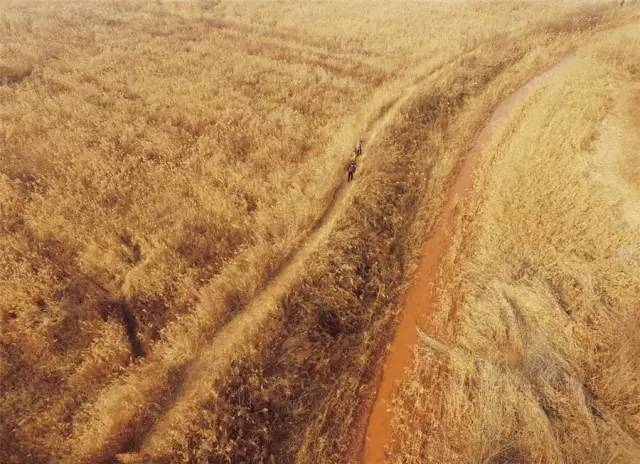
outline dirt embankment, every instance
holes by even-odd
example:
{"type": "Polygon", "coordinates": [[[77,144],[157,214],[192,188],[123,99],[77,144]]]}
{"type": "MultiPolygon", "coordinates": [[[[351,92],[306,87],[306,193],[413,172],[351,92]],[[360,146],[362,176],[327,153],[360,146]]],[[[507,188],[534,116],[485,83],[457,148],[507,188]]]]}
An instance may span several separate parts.
{"type": "Polygon", "coordinates": [[[629,148],[638,143],[631,125],[635,115],[627,103],[637,91],[638,15],[627,24],[597,35],[574,51],[576,56],[520,107],[484,151],[476,193],[467,204],[444,261],[438,292],[440,309],[430,317],[427,333],[416,346],[413,366],[405,374],[394,406],[393,445],[389,462],[542,462],[627,463],[640,462],[640,424],[638,420],[639,357],[637,296],[640,288],[637,248],[640,238],[632,209],[638,208],[638,184],[633,181],[637,155],[630,163],[629,148]]]}

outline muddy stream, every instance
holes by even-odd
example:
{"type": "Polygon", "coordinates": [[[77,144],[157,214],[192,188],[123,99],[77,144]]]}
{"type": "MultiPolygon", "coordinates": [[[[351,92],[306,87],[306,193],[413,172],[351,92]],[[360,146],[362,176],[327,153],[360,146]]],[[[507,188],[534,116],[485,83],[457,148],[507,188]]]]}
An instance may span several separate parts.
{"type": "Polygon", "coordinates": [[[437,223],[432,233],[425,243],[420,261],[411,284],[404,298],[400,321],[384,364],[382,377],[372,409],[367,428],[363,459],[365,464],[377,464],[386,462],[385,452],[391,443],[392,433],[391,421],[392,417],[391,404],[396,385],[403,377],[405,370],[411,366],[414,345],[418,342],[417,328],[423,326],[426,317],[438,309],[438,302],[435,291],[440,264],[449,246],[449,241],[454,234],[452,227],[458,204],[464,201],[473,191],[474,174],[483,150],[492,139],[494,132],[509,118],[516,108],[542,86],[546,79],[557,73],[569,63],[571,57],[567,57],[555,66],[537,75],[508,97],[496,108],[483,128],[478,135],[472,148],[468,153],[448,192],[437,223]]]}

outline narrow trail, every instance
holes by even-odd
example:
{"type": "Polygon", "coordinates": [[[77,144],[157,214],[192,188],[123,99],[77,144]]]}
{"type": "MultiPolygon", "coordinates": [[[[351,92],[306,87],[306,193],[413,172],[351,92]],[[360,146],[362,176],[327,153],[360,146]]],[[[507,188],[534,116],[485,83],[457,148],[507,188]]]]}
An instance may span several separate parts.
{"type": "Polygon", "coordinates": [[[391,443],[392,435],[392,401],[396,385],[403,377],[405,370],[411,366],[414,345],[418,342],[418,328],[424,325],[426,316],[436,311],[438,306],[436,287],[440,265],[449,247],[458,207],[473,191],[474,175],[484,149],[494,136],[499,135],[499,129],[505,120],[510,117],[516,108],[542,86],[547,79],[562,70],[570,61],[570,56],[559,63],[534,77],[504,100],[494,111],[478,135],[473,146],[466,156],[453,184],[448,192],[437,223],[433,232],[424,245],[422,256],[404,301],[399,324],[394,335],[390,350],[384,363],[382,376],[367,428],[363,459],[365,464],[377,464],[386,462],[386,451],[391,443]]]}
{"type": "MultiPolygon", "coordinates": [[[[309,257],[329,235],[350,196],[346,183],[346,171],[328,194],[331,199],[308,231],[302,234],[297,245],[288,253],[274,274],[243,309],[223,327],[208,335],[206,340],[189,359],[179,360],[184,369],[180,369],[167,397],[157,398],[159,382],[147,380],[145,374],[156,375],[158,369],[152,369],[152,364],[131,382],[115,384],[101,396],[105,399],[96,412],[92,412],[89,421],[77,429],[69,440],[64,462],[111,462],[132,463],[149,462],[147,456],[164,452],[170,436],[180,434],[176,429],[186,426],[188,411],[196,412],[198,395],[210,393],[212,382],[229,367],[234,354],[261,330],[262,323],[278,312],[279,301],[299,278],[309,257]],[[119,416],[115,411],[119,406],[118,397],[131,402],[131,407],[123,409],[119,416]]],[[[364,160],[376,149],[376,140],[403,105],[413,97],[418,87],[448,66],[452,66],[481,47],[481,43],[462,50],[457,55],[445,57],[439,62],[432,60],[409,70],[396,80],[377,90],[355,116],[336,129],[334,138],[326,150],[338,156],[345,148],[344,139],[355,139],[358,134],[365,141],[364,160]]],[[[355,182],[369,170],[360,161],[355,182]]],[[[168,347],[163,356],[180,356],[179,349],[168,347]]]]}
{"type": "MultiPolygon", "coordinates": [[[[344,179],[334,192],[330,203],[312,227],[309,234],[299,248],[293,251],[275,275],[245,309],[224,326],[200,352],[198,356],[189,367],[184,381],[178,395],[145,436],[138,451],[121,453],[116,456],[119,461],[124,463],[137,462],[146,455],[152,456],[162,454],[172,430],[197,407],[197,401],[211,391],[211,384],[216,375],[224,372],[234,358],[234,353],[249,340],[254,339],[262,329],[264,322],[278,311],[279,303],[299,277],[304,274],[304,267],[312,253],[327,239],[350,197],[350,191],[345,169],[344,179]]],[[[363,171],[362,161],[375,142],[406,101],[411,98],[420,81],[416,81],[411,85],[404,88],[401,95],[387,100],[363,125],[364,129],[362,137],[366,144],[364,152],[358,159],[358,170],[356,174],[355,183],[363,171]]]]}

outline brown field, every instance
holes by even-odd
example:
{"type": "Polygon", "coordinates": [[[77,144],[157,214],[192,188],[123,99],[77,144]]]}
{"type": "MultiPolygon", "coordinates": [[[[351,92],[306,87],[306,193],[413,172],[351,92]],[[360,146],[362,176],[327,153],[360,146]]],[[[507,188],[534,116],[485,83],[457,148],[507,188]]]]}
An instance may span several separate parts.
{"type": "Polygon", "coordinates": [[[439,307],[429,318],[411,370],[402,379],[393,408],[393,439],[388,462],[633,462],[640,460],[639,263],[640,133],[640,11],[638,3],[570,1],[331,1],[55,2],[0,0],[0,463],[204,462],[331,463],[360,461],[368,415],[406,286],[462,161],[494,106],[535,74],[571,54],[576,58],[514,113],[486,149],[471,199],[458,205],[447,258],[440,270],[439,307]],[[345,184],[345,167],[357,138],[366,140],[354,184],[345,184]]]}

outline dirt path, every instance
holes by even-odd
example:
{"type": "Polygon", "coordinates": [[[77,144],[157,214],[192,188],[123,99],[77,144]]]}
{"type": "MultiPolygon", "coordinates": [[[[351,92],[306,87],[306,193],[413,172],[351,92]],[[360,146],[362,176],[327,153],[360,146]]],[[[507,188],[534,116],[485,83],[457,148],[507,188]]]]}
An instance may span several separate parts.
{"type": "MultiPolygon", "coordinates": [[[[264,322],[278,311],[280,302],[292,286],[304,272],[304,268],[310,256],[328,237],[351,195],[350,184],[346,184],[346,170],[343,180],[334,192],[331,202],[317,221],[301,246],[292,252],[276,274],[246,308],[220,330],[200,352],[197,358],[190,366],[178,395],[144,438],[139,451],[135,453],[124,453],[117,455],[118,460],[124,463],[139,462],[146,455],[152,456],[162,454],[167,443],[167,438],[180,422],[197,408],[198,400],[211,391],[211,384],[216,375],[225,372],[234,357],[234,353],[249,340],[254,339],[262,329],[264,322]]],[[[358,158],[358,169],[356,173],[355,183],[366,169],[363,165],[366,155],[389,123],[396,115],[404,103],[411,98],[420,80],[404,88],[401,95],[387,100],[361,125],[365,128],[362,137],[365,142],[364,154],[358,158]]]]}
{"type": "Polygon", "coordinates": [[[438,301],[435,292],[440,264],[448,249],[450,240],[453,235],[454,219],[458,211],[457,206],[467,198],[472,191],[475,170],[484,149],[506,119],[510,117],[515,108],[523,102],[544,83],[547,78],[558,72],[570,61],[566,57],[562,62],[533,78],[503,101],[495,110],[479,134],[472,148],[467,155],[448,193],[436,226],[432,234],[425,243],[421,260],[414,276],[414,280],[406,295],[400,320],[388,355],[384,365],[382,378],[372,410],[367,429],[364,453],[364,464],[377,464],[385,462],[385,452],[391,442],[392,432],[391,421],[392,417],[391,406],[396,383],[402,379],[405,371],[411,364],[413,353],[413,347],[418,341],[417,327],[421,326],[425,316],[437,310],[438,301]]]}

